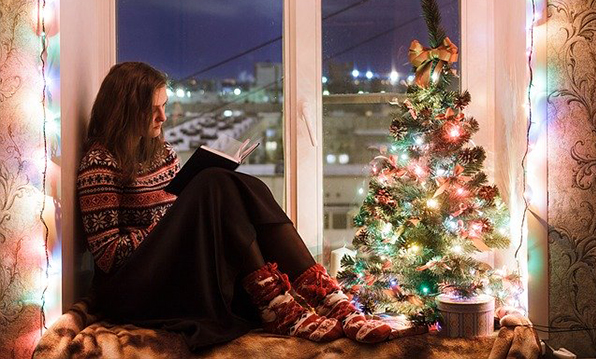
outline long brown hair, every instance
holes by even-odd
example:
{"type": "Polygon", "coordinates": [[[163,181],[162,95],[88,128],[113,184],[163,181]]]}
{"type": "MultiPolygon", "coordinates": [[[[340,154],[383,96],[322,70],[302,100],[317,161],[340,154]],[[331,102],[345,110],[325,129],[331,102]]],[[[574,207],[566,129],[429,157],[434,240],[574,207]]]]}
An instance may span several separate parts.
{"type": "Polygon", "coordinates": [[[165,75],[147,64],[140,62],[123,62],[112,67],[102,83],[92,108],[86,143],[87,148],[97,143],[103,146],[114,155],[122,170],[122,182],[127,185],[136,179],[139,169],[148,166],[163,150],[163,132],[159,137],[153,138],[147,136],[152,117],[154,92],[159,88],[166,85],[167,79],[165,75]]]}

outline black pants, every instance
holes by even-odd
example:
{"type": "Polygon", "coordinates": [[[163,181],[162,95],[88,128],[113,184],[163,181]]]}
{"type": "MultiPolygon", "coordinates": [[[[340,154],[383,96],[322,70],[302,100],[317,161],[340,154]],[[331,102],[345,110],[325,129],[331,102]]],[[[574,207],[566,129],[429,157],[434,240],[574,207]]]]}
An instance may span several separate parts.
{"type": "Polygon", "coordinates": [[[267,186],[257,178],[244,174],[217,168],[210,168],[199,173],[185,189],[158,224],[124,265],[111,275],[95,275],[94,290],[99,310],[113,321],[182,332],[192,350],[202,347],[231,340],[258,326],[260,322],[257,311],[240,285],[244,253],[256,239],[256,227],[260,225],[292,223],[276,202],[267,186]]]}

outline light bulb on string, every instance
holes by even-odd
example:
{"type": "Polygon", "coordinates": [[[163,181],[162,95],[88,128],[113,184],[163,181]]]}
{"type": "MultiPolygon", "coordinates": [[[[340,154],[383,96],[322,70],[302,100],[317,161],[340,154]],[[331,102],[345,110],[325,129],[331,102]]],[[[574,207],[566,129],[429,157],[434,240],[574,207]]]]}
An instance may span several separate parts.
{"type": "Polygon", "coordinates": [[[459,245],[454,245],[451,249],[452,252],[458,254],[459,254],[463,253],[463,248],[459,245]]]}
{"type": "Polygon", "coordinates": [[[382,230],[384,232],[382,233],[386,235],[390,234],[393,228],[392,224],[390,223],[385,223],[382,230]]]}
{"type": "Polygon", "coordinates": [[[455,126],[454,127],[450,129],[449,134],[451,138],[457,138],[461,135],[459,127],[455,126]]]}
{"type": "Polygon", "coordinates": [[[531,203],[533,198],[533,192],[531,188],[531,187],[528,186],[525,191],[524,193],[524,197],[528,203],[531,203]]]}
{"type": "Polygon", "coordinates": [[[417,166],[414,166],[414,173],[418,176],[420,177],[424,175],[424,171],[419,165],[415,165],[417,166]]]}
{"type": "Polygon", "coordinates": [[[427,207],[434,209],[438,208],[438,201],[436,199],[432,198],[426,201],[427,207]]]}

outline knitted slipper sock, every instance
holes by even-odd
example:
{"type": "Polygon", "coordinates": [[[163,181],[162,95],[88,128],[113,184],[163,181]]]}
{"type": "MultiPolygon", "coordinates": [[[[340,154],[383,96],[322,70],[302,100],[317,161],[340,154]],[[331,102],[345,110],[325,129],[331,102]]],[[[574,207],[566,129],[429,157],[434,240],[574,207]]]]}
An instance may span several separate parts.
{"type": "Polygon", "coordinates": [[[318,342],[331,341],[337,339],[343,335],[341,324],[336,319],[326,318],[306,309],[296,302],[289,292],[291,286],[287,276],[277,269],[277,264],[267,263],[266,265],[250,274],[243,279],[243,286],[259,309],[265,330],[272,333],[299,337],[318,342]]]}
{"type": "Polygon", "coordinates": [[[293,286],[297,293],[303,297],[307,303],[316,309],[317,313],[324,316],[342,321],[342,326],[345,334],[348,338],[365,343],[375,343],[383,341],[387,339],[391,333],[391,327],[387,324],[378,320],[369,320],[351,303],[346,295],[342,291],[337,281],[329,276],[325,268],[321,264],[316,264],[304,272],[294,281],[293,286]]]}

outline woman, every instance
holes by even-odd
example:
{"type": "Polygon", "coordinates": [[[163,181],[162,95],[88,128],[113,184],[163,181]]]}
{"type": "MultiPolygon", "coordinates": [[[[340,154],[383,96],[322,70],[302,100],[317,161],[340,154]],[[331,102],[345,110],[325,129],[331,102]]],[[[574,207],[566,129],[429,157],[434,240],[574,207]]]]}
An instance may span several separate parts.
{"type": "Polygon", "coordinates": [[[256,178],[245,174],[214,168],[201,171],[177,198],[163,191],[180,167],[173,148],[163,140],[162,124],[166,121],[165,108],[167,101],[165,76],[145,63],[134,62],[115,65],[103,81],[92,109],[86,144],[86,152],[81,161],[77,182],[80,205],[88,245],[95,259],[96,271],[93,284],[99,310],[113,321],[124,322],[182,332],[192,350],[205,346],[232,340],[259,325],[259,315],[265,330],[275,333],[296,336],[316,341],[331,341],[343,335],[362,342],[378,342],[386,339],[392,329],[382,322],[367,320],[349,301],[323,267],[315,262],[291,222],[275,201],[266,185],[256,178]],[[299,305],[288,292],[293,287],[318,314],[299,305]]]}

